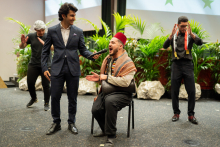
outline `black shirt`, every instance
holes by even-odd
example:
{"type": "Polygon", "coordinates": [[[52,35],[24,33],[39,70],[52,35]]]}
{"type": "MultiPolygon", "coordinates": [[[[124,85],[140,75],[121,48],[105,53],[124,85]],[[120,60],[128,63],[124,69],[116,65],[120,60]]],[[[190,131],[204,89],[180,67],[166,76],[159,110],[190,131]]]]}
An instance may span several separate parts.
{"type": "MultiPolygon", "coordinates": [[[[177,53],[177,55],[179,58],[180,59],[192,60],[193,59],[192,56],[191,51],[193,46],[193,42],[194,43],[198,45],[202,45],[203,43],[202,39],[200,39],[197,35],[193,33],[196,37],[195,36],[195,41],[189,34],[188,39],[188,46],[189,54],[186,54],[186,49],[185,51],[184,43],[185,33],[178,33],[178,36],[176,38],[176,49],[175,49],[177,53]]],[[[178,60],[177,59],[174,55],[173,41],[173,37],[170,41],[169,39],[169,37],[165,42],[163,46],[164,49],[168,48],[171,44],[172,48],[172,61],[178,60]]]]}
{"type": "MultiPolygon", "coordinates": [[[[36,31],[35,33],[31,33],[27,35],[29,37],[26,43],[31,45],[31,49],[32,53],[31,54],[31,58],[29,64],[34,65],[41,67],[41,55],[43,46],[40,42],[37,37],[38,37],[36,31]]],[[[48,67],[51,67],[51,59],[52,57],[50,52],[50,56],[48,60],[48,67]]],[[[42,39],[44,42],[45,40],[47,35],[45,32],[44,35],[41,37],[38,38],[42,39]]]]}

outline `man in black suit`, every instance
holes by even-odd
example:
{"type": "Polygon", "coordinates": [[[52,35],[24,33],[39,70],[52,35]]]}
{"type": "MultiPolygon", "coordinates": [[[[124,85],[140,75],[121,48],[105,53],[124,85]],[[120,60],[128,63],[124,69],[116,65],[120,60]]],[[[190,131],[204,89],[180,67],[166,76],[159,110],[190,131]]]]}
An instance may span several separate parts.
{"type": "Polygon", "coordinates": [[[79,82],[79,76],[81,75],[80,68],[79,59],[77,51],[78,49],[81,55],[91,60],[97,59],[100,55],[97,55],[92,58],[88,58],[92,53],[86,49],[84,42],[83,30],[73,25],[75,18],[76,13],[78,10],[73,4],[69,3],[64,3],[60,8],[58,13],[59,17],[60,23],[48,29],[47,37],[42,51],[41,64],[44,75],[48,80],[51,80],[51,112],[53,119],[53,123],[51,127],[46,134],[50,135],[60,130],[61,130],[60,121],[61,123],[60,114],[60,100],[65,80],[67,87],[67,92],[69,104],[68,109],[69,116],[68,123],[68,129],[74,134],[78,134],[78,131],[75,125],[75,118],[77,107],[77,98],[79,82]],[[52,63],[51,68],[51,76],[47,68],[47,61],[49,56],[50,48],[53,43],[54,49],[54,54],[52,63]]]}

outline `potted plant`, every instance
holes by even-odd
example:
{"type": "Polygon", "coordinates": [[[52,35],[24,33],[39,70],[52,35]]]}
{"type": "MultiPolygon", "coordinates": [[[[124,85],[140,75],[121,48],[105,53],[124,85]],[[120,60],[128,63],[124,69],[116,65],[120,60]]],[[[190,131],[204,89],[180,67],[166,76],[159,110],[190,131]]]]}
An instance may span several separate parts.
{"type": "Polygon", "coordinates": [[[159,52],[157,51],[163,47],[164,40],[165,41],[167,38],[167,36],[157,36],[146,45],[139,45],[139,49],[135,49],[139,56],[137,58],[136,56],[135,62],[139,62],[139,64],[137,66],[140,70],[137,72],[136,77],[138,80],[138,88],[137,95],[138,93],[138,98],[152,99],[156,99],[159,100],[162,95],[163,95],[165,91],[160,81],[158,81],[159,75],[159,67],[164,65],[158,62],[160,57],[161,56],[157,57],[156,54],[159,52]]]}

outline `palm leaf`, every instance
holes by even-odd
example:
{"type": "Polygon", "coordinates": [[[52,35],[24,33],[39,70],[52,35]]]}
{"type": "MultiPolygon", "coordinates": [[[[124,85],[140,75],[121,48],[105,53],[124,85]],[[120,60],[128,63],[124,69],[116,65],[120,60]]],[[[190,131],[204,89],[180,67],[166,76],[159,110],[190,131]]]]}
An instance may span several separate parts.
{"type": "Polygon", "coordinates": [[[48,26],[53,22],[54,22],[56,18],[55,18],[51,20],[46,23],[46,26],[48,26]]]}
{"type": "Polygon", "coordinates": [[[147,26],[146,30],[146,34],[149,36],[146,38],[151,38],[149,39],[155,38],[158,34],[159,36],[161,32],[163,35],[164,31],[164,30],[160,23],[154,23],[152,24],[148,26],[147,26]]]}
{"type": "Polygon", "coordinates": [[[113,15],[115,19],[115,33],[121,32],[124,33],[124,28],[131,24],[132,21],[129,19],[130,15],[126,16],[127,15],[123,16],[122,16],[117,12],[118,13],[114,13],[113,15]]]}
{"type": "Polygon", "coordinates": [[[194,21],[192,18],[190,22],[189,21],[190,25],[192,32],[193,32],[198,35],[198,37],[202,39],[206,39],[209,38],[209,34],[208,33],[202,26],[202,24],[198,23],[200,22],[194,21]]]}
{"type": "Polygon", "coordinates": [[[96,32],[97,35],[99,31],[100,30],[97,25],[96,25],[87,19],[81,18],[78,19],[81,20],[85,21],[91,25],[92,25],[96,32]]]}
{"type": "Polygon", "coordinates": [[[143,35],[146,25],[145,21],[142,22],[140,17],[139,19],[137,15],[137,17],[133,16],[134,17],[129,17],[129,18],[131,21],[130,26],[131,26],[135,29],[140,32],[141,35],[143,35]]]}
{"type": "Polygon", "coordinates": [[[29,33],[30,29],[31,26],[27,26],[21,22],[9,17],[4,18],[10,22],[15,22],[19,24],[20,25],[20,29],[19,33],[22,34],[27,35],[29,33]]]}
{"type": "Polygon", "coordinates": [[[104,29],[105,33],[105,37],[109,37],[111,34],[111,30],[110,29],[104,21],[100,18],[100,20],[104,29]]]}

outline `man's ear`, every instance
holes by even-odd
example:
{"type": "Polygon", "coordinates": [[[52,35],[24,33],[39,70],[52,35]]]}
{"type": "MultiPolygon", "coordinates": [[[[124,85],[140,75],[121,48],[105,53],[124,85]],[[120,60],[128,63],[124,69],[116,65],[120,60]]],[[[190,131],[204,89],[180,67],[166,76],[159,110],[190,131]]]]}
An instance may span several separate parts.
{"type": "Polygon", "coordinates": [[[120,43],[120,48],[123,49],[123,45],[121,44],[120,43]]]}
{"type": "Polygon", "coordinates": [[[65,19],[66,17],[66,15],[64,14],[62,14],[62,18],[65,19]]]}

